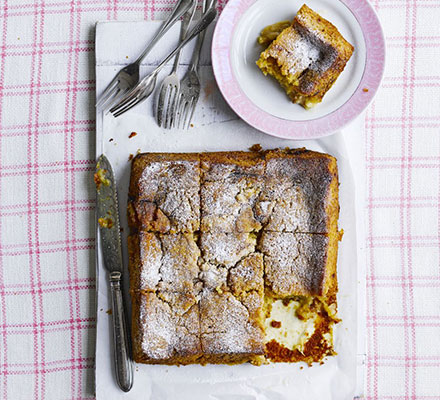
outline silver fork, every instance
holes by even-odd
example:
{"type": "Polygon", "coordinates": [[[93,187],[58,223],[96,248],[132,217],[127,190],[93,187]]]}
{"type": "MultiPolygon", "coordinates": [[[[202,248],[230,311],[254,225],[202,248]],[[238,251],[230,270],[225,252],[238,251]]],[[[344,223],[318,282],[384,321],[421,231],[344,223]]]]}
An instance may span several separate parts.
{"type": "Polygon", "coordinates": [[[187,36],[150,74],[144,78],[121,99],[120,102],[110,109],[110,111],[116,118],[127,111],[150,96],[154,89],[157,81],[157,76],[160,71],[172,57],[174,57],[176,53],[201,32],[206,29],[209,24],[215,19],[217,12],[215,7],[211,7],[202,17],[196,25],[191,30],[187,36]]]}
{"type": "Polygon", "coordinates": [[[149,53],[156,44],[162,37],[174,24],[193,4],[194,0],[180,0],[176,5],[168,19],[164,22],[159,30],[145,49],[135,62],[127,66],[120,70],[101,95],[95,106],[103,110],[112,106],[129,90],[133,88],[139,81],[139,75],[140,65],[142,61],[149,53]]]}
{"type": "MultiPolygon", "coordinates": [[[[171,73],[163,80],[160,89],[156,113],[157,121],[158,125],[167,129],[171,129],[177,101],[176,101],[180,86],[180,80],[177,74],[177,70],[179,63],[181,50],[176,55],[171,73]]],[[[193,0],[193,4],[184,15],[182,21],[180,33],[180,41],[184,40],[188,31],[189,25],[193,18],[197,6],[198,0],[193,0]]]]}
{"type": "MultiPolygon", "coordinates": [[[[199,34],[192,58],[191,65],[189,69],[180,83],[180,90],[177,109],[177,115],[175,119],[175,126],[184,129],[188,129],[191,123],[200,94],[201,87],[199,73],[200,57],[206,31],[204,31],[199,34]]],[[[216,0],[204,0],[202,8],[204,13],[207,8],[216,7],[216,0]]]]}

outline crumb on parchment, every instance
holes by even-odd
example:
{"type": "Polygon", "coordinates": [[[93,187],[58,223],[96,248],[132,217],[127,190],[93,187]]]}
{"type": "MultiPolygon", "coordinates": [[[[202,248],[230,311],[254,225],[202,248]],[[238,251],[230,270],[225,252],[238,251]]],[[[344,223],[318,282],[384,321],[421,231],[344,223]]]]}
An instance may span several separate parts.
{"type": "Polygon", "coordinates": [[[262,151],[262,147],[261,145],[257,143],[257,144],[252,145],[249,149],[250,151],[255,152],[260,152],[262,151]]]}
{"type": "Polygon", "coordinates": [[[273,328],[280,328],[281,326],[281,322],[279,321],[272,320],[270,324],[273,328]]]}
{"type": "Polygon", "coordinates": [[[130,133],[129,138],[130,139],[137,135],[137,132],[134,132],[134,131],[130,133]]]}

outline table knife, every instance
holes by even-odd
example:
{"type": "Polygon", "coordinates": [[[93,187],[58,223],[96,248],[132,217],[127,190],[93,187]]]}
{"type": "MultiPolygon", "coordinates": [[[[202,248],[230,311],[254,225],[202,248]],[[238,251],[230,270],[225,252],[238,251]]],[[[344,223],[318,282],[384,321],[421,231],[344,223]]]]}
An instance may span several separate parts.
{"type": "Polygon", "coordinates": [[[121,280],[123,271],[123,261],[121,245],[119,217],[116,184],[111,164],[105,155],[101,155],[98,159],[96,167],[95,180],[97,191],[97,215],[104,265],[109,274],[109,278],[112,303],[112,312],[114,347],[114,356],[117,382],[119,386],[123,391],[127,392],[131,389],[133,382],[133,367],[130,354],[130,348],[129,344],[121,284],[121,280]]]}

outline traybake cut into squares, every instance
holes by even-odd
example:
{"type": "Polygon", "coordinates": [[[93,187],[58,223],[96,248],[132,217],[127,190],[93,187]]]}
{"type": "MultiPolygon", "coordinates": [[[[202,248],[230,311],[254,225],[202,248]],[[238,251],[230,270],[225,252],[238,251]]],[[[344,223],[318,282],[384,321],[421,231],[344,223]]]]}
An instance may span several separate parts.
{"type": "Polygon", "coordinates": [[[336,263],[339,235],[337,223],[339,210],[336,160],[331,156],[302,149],[286,150],[189,154],[140,154],[133,160],[129,194],[128,213],[131,232],[129,239],[130,290],[133,304],[132,320],[134,357],[136,362],[173,364],[208,363],[240,363],[249,361],[257,365],[267,361],[303,361],[311,363],[333,354],[332,329],[336,319],[336,296],[337,288],[336,263]]]}

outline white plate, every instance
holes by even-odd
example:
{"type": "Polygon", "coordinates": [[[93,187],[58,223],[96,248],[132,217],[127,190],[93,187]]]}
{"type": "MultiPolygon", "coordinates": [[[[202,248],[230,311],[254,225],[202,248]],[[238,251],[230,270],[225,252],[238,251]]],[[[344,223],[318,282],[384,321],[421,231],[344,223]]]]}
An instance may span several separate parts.
{"type": "Polygon", "coordinates": [[[333,23],[348,42],[354,45],[355,50],[346,67],[330,90],[325,96],[324,101],[309,111],[298,105],[293,105],[279,84],[273,78],[265,79],[256,62],[263,48],[256,41],[263,27],[284,20],[293,20],[300,3],[289,0],[277,0],[277,6],[273,8],[273,0],[262,0],[253,4],[243,16],[237,25],[233,36],[231,50],[231,62],[233,71],[242,90],[251,101],[260,108],[277,117],[292,121],[303,121],[322,117],[329,114],[337,109],[350,99],[360,82],[365,68],[366,58],[365,42],[361,27],[354,16],[344,4],[338,1],[330,0],[312,0],[307,2],[308,6],[333,23]]]}
{"type": "Polygon", "coordinates": [[[307,5],[335,25],[340,32],[355,48],[353,55],[333,86],[324,97],[323,101],[310,110],[306,110],[299,105],[292,103],[278,83],[272,77],[265,77],[255,63],[263,49],[257,42],[258,35],[265,26],[284,20],[292,20],[303,3],[290,0],[277,0],[275,6],[273,0],[230,0],[221,14],[214,33],[212,48],[212,61],[214,73],[220,89],[227,102],[238,115],[250,125],[266,133],[280,137],[293,139],[316,138],[330,134],[341,128],[361,113],[372,99],[378,88],[383,74],[385,58],[384,40],[379,21],[373,9],[366,0],[309,0],[307,5]]]}

